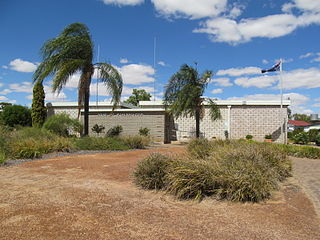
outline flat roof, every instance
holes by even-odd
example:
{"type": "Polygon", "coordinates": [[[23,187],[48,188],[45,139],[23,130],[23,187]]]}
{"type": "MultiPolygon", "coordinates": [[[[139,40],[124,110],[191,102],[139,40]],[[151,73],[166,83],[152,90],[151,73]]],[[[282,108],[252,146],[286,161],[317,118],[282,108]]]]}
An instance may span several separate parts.
{"type": "MultiPolygon", "coordinates": [[[[78,107],[78,102],[52,102],[47,103],[47,106],[58,107],[78,107]]],[[[113,103],[109,101],[110,102],[103,101],[105,102],[89,102],[89,107],[97,107],[95,106],[102,107],[112,107],[113,105],[113,103]]],[[[135,108],[134,109],[140,108],[131,104],[123,103],[125,102],[121,102],[117,105],[120,106],[126,107],[131,109],[135,108]]]]}
{"type": "MultiPolygon", "coordinates": [[[[214,102],[218,105],[232,105],[230,106],[237,105],[281,105],[281,101],[279,100],[217,100],[214,102]]],[[[163,106],[163,101],[141,101],[140,100],[139,105],[143,107],[148,106],[163,106]]],[[[289,100],[283,100],[282,103],[285,106],[289,106],[291,103],[291,101],[289,100]]],[[[208,103],[205,102],[206,106],[208,103]]]]}

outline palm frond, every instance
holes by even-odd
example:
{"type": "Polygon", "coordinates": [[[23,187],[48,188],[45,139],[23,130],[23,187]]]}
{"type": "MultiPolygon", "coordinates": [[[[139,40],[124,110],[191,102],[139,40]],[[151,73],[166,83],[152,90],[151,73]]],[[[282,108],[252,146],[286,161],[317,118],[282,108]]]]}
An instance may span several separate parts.
{"type": "Polygon", "coordinates": [[[53,92],[57,92],[59,93],[63,87],[64,86],[65,86],[70,77],[78,71],[83,69],[86,63],[87,62],[81,59],[71,59],[71,60],[63,62],[58,68],[58,69],[53,79],[52,87],[53,91],[53,92]]]}
{"type": "Polygon", "coordinates": [[[209,108],[209,112],[210,116],[213,121],[216,120],[220,119],[222,118],[220,110],[218,106],[215,101],[211,99],[206,99],[208,100],[209,108]]]}
{"type": "Polygon", "coordinates": [[[112,102],[114,103],[113,108],[113,110],[120,101],[123,86],[123,82],[121,74],[119,73],[117,69],[110,64],[106,63],[96,63],[95,65],[98,67],[99,71],[99,77],[101,81],[105,84],[109,93],[111,94],[112,98],[112,102]]]}

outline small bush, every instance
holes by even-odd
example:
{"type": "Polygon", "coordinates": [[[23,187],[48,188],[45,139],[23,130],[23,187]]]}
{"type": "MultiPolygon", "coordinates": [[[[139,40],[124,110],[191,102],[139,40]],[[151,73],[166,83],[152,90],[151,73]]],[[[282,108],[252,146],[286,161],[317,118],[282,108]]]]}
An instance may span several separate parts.
{"type": "Polygon", "coordinates": [[[300,146],[290,145],[278,144],[274,144],[273,147],[280,149],[286,152],[287,155],[297,157],[303,158],[320,159],[320,149],[310,146],[300,146]]]}
{"type": "Polygon", "coordinates": [[[119,136],[120,134],[123,130],[122,126],[120,125],[116,125],[118,126],[115,126],[111,128],[108,130],[106,135],[108,136],[106,137],[112,137],[119,136]]]}
{"type": "Polygon", "coordinates": [[[103,132],[103,131],[105,128],[105,127],[101,125],[96,124],[92,127],[92,131],[98,134],[98,135],[103,132]]]}
{"type": "Polygon", "coordinates": [[[296,134],[293,138],[294,143],[299,144],[308,144],[309,141],[309,137],[308,133],[304,132],[303,132],[296,134]]]}
{"type": "Polygon", "coordinates": [[[246,139],[248,140],[252,140],[253,138],[253,136],[251,135],[246,135],[246,139]]]}
{"type": "Polygon", "coordinates": [[[123,140],[126,145],[131,149],[143,149],[150,144],[150,139],[149,137],[141,136],[125,136],[127,137],[122,137],[123,140]]]}
{"type": "Polygon", "coordinates": [[[317,135],[314,140],[314,141],[318,147],[319,145],[320,147],[320,135],[317,135]]]}
{"type": "Polygon", "coordinates": [[[149,136],[150,132],[150,129],[148,128],[140,128],[139,130],[139,134],[142,136],[149,136]]]}
{"type": "Polygon", "coordinates": [[[77,133],[81,133],[82,129],[82,125],[81,124],[78,120],[70,118],[70,116],[64,113],[60,114],[58,114],[54,115],[47,119],[43,126],[44,129],[51,131],[51,132],[63,137],[67,137],[71,135],[71,134],[75,132],[77,133]]]}
{"type": "Polygon", "coordinates": [[[173,160],[171,157],[157,153],[153,153],[148,156],[138,163],[133,174],[134,176],[134,180],[135,184],[145,189],[152,189],[159,190],[164,188],[166,179],[167,168],[169,164],[173,160]]]}
{"type": "Polygon", "coordinates": [[[6,159],[6,157],[5,153],[4,153],[0,151],[0,165],[4,164],[6,159]]]}
{"type": "Polygon", "coordinates": [[[319,130],[317,129],[310,129],[308,133],[310,143],[311,142],[316,142],[316,140],[319,135],[319,130]]]}
{"type": "Polygon", "coordinates": [[[267,134],[266,136],[265,134],[265,139],[272,139],[272,135],[271,134],[267,134]]]}

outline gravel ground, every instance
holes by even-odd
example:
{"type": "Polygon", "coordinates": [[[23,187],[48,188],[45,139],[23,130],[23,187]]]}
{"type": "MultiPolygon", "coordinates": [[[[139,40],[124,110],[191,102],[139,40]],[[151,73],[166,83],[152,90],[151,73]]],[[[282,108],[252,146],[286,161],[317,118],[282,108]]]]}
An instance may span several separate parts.
{"type": "Polygon", "coordinates": [[[179,147],[154,149],[126,152],[104,153],[94,153],[78,155],[69,155],[38,161],[27,162],[19,165],[0,169],[0,240],[24,239],[67,240],[71,239],[96,240],[137,240],[146,239],[175,240],[179,239],[188,240],[221,239],[232,240],[250,239],[291,240],[313,240],[320,239],[319,219],[316,214],[312,204],[300,188],[287,181],[279,192],[275,193],[273,199],[260,204],[242,203],[236,203],[206,199],[200,203],[192,201],[178,201],[162,192],[146,191],[137,188],[132,182],[132,171],[139,160],[154,151],[166,153],[182,153],[184,148],[179,147]]]}

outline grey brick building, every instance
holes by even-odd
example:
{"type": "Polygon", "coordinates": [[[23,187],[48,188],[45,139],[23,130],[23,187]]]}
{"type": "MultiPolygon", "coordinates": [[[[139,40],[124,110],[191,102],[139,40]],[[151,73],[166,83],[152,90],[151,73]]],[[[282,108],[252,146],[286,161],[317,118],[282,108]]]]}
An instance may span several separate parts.
{"type": "MultiPolygon", "coordinates": [[[[229,138],[234,139],[245,138],[246,135],[252,135],[255,140],[260,141],[264,140],[265,135],[271,134],[274,141],[279,142],[286,142],[287,130],[287,109],[290,104],[288,100],[283,101],[283,109],[280,108],[280,101],[240,101],[218,100],[216,102],[220,109],[222,117],[220,120],[212,121],[209,116],[207,107],[205,110],[205,115],[200,124],[201,135],[206,138],[225,139],[225,131],[228,131],[229,138]],[[283,132],[281,132],[281,124],[283,127],[283,132]]],[[[134,135],[138,134],[140,128],[150,128],[150,133],[156,141],[167,143],[174,140],[183,141],[191,138],[195,136],[195,119],[191,118],[182,118],[174,119],[166,113],[161,101],[142,101],[138,107],[122,103],[116,110],[112,112],[112,104],[106,102],[90,103],[89,122],[90,134],[94,135],[91,129],[94,124],[103,125],[106,130],[116,125],[122,125],[124,135],[134,135]]],[[[76,102],[62,102],[60,103],[51,103],[47,105],[48,109],[48,115],[56,114],[64,112],[75,118],[78,116],[78,108],[76,102]]]]}

